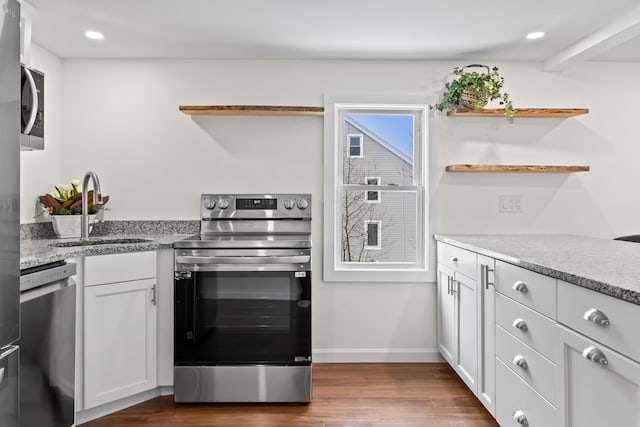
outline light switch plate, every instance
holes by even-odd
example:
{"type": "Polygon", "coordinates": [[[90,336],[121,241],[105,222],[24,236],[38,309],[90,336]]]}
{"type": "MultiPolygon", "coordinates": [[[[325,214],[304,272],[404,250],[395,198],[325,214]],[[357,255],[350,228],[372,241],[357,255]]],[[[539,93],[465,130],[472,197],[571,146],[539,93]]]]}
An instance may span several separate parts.
{"type": "Polygon", "coordinates": [[[499,213],[523,213],[523,200],[522,195],[499,195],[499,213]]]}

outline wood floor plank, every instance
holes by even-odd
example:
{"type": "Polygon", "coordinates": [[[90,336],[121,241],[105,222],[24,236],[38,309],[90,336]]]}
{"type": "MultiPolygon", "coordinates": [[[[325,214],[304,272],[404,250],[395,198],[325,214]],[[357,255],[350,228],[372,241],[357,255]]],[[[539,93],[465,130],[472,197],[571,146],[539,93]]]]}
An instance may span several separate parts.
{"type": "Polygon", "coordinates": [[[84,424],[79,427],[139,427],[143,426],[164,427],[390,427],[495,427],[499,425],[446,363],[410,363],[404,364],[372,363],[368,364],[313,364],[313,401],[309,404],[175,404],[172,396],[163,396],[84,424]]]}

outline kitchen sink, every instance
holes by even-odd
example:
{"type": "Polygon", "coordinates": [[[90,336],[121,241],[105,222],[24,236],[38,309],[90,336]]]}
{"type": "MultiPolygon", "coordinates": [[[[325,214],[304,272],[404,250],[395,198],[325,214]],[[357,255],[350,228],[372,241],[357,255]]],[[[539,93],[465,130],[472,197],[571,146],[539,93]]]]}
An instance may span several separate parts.
{"type": "Polygon", "coordinates": [[[101,245],[114,244],[125,244],[142,243],[151,242],[151,239],[139,238],[110,238],[105,239],[100,239],[78,240],[68,241],[50,244],[55,247],[64,247],[87,246],[101,245]]]}

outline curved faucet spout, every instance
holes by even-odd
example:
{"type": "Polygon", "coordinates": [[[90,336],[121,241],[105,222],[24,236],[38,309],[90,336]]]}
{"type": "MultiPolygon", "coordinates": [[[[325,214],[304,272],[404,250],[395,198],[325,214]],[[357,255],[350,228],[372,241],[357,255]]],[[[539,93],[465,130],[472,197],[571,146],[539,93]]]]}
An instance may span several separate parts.
{"type": "Polygon", "coordinates": [[[89,234],[88,205],[88,192],[89,180],[93,181],[93,186],[94,190],[93,195],[93,204],[96,206],[103,204],[100,183],[98,177],[93,171],[88,171],[85,175],[82,184],[82,201],[81,238],[88,238],[89,234]]]}

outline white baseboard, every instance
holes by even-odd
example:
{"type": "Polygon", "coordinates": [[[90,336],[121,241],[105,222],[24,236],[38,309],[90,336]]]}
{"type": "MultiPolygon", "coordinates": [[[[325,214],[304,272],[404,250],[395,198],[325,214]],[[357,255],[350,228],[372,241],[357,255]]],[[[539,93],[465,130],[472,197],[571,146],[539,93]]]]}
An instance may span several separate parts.
{"type": "Polygon", "coordinates": [[[444,362],[437,349],[400,349],[378,348],[351,349],[350,348],[336,349],[313,349],[313,362],[324,363],[372,363],[376,362],[399,363],[427,363],[444,362]]]}

